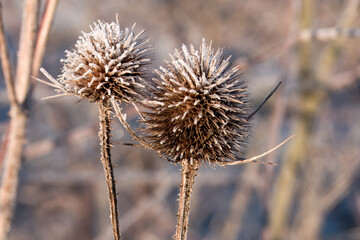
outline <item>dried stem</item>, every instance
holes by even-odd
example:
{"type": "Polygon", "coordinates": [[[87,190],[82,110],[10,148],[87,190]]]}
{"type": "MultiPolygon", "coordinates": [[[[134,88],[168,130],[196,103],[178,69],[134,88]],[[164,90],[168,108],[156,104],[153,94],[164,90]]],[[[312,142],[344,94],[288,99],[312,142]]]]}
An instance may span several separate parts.
{"type": "Polygon", "coordinates": [[[120,235],[118,214],[117,205],[117,199],[113,169],[110,150],[111,150],[110,137],[111,137],[110,130],[110,115],[111,111],[110,108],[110,104],[108,100],[104,100],[103,102],[99,102],[98,107],[99,105],[100,127],[99,135],[101,143],[101,159],[105,173],[107,187],[108,189],[108,194],[110,205],[110,216],[112,224],[114,237],[115,240],[121,240],[121,235],[120,235]]]}
{"type": "Polygon", "coordinates": [[[33,60],[32,71],[33,76],[37,76],[39,71],[45,50],[52,23],[54,18],[55,12],[58,2],[58,0],[48,0],[46,4],[44,12],[39,29],[33,60]]]}
{"type": "Polygon", "coordinates": [[[12,68],[7,45],[4,28],[2,12],[2,4],[0,1],[0,55],[5,82],[8,93],[10,104],[15,107],[15,106],[18,107],[18,103],[14,86],[14,82],[12,68]]]}
{"type": "Polygon", "coordinates": [[[277,149],[283,145],[295,136],[293,135],[292,135],[279,144],[273,148],[261,154],[247,159],[243,159],[238,161],[228,162],[222,162],[219,164],[226,165],[238,165],[250,163],[260,163],[265,164],[276,165],[276,164],[269,162],[262,162],[257,160],[269,154],[277,149]]]}
{"type": "Polygon", "coordinates": [[[25,2],[24,10],[24,14],[20,36],[20,41],[18,55],[18,59],[16,69],[16,91],[18,100],[20,104],[24,104],[28,96],[30,88],[30,77],[32,73],[32,67],[36,37],[37,24],[40,0],[29,0],[25,2]]]}
{"type": "Polygon", "coordinates": [[[275,87],[267,96],[259,106],[250,114],[249,115],[246,120],[249,121],[261,108],[271,97],[276,91],[281,84],[282,82],[280,81],[275,87]]]}
{"type": "Polygon", "coordinates": [[[12,119],[10,125],[10,132],[7,146],[6,157],[4,163],[4,169],[1,186],[0,193],[0,240],[5,240],[10,228],[13,215],[16,198],[16,195],[18,183],[18,175],[21,164],[22,153],[22,149],[25,142],[25,137],[27,118],[26,114],[18,108],[14,108],[10,113],[12,119]]]}
{"type": "Polygon", "coordinates": [[[186,240],[187,238],[188,225],[190,209],[190,201],[195,177],[199,166],[197,164],[191,165],[185,160],[182,164],[182,171],[181,169],[182,181],[180,186],[179,205],[177,219],[176,233],[174,237],[175,240],[186,240]]]}
{"type": "Polygon", "coordinates": [[[114,108],[116,117],[118,118],[120,122],[124,127],[130,134],[134,139],[135,140],[142,144],[145,147],[151,149],[151,146],[134,132],[126,121],[126,117],[121,113],[121,109],[119,105],[116,101],[117,100],[112,99],[111,101],[113,108],[114,108]]]}
{"type": "MultiPolygon", "coordinates": [[[[11,105],[10,115],[11,119],[9,137],[6,152],[6,158],[4,162],[4,167],[0,192],[0,240],[4,240],[9,232],[13,215],[16,199],[16,195],[18,183],[18,176],[21,164],[22,153],[25,142],[26,126],[28,118],[27,114],[28,106],[27,102],[29,91],[31,70],[35,41],[39,4],[39,0],[27,0],[24,6],[23,17],[20,38],[16,79],[16,93],[13,83],[9,74],[10,68],[9,62],[6,68],[7,73],[4,72],[7,79],[7,84],[11,105]]],[[[5,45],[1,46],[2,52],[5,51],[5,45]]],[[[7,60],[5,52],[5,62],[7,60]]],[[[5,44],[4,41],[0,44],[5,44]]]]}

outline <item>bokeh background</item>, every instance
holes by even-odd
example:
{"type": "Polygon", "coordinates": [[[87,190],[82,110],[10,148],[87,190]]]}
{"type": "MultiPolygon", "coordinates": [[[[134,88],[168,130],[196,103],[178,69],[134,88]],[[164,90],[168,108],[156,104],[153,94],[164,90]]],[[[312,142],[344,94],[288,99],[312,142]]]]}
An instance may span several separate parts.
{"type": "MultiPolygon", "coordinates": [[[[322,28],[355,29],[360,26],[360,0],[189,0],[101,0],[60,0],[42,66],[54,76],[61,73],[60,59],[64,57],[64,50],[72,48],[83,30],[88,33],[90,24],[97,20],[114,21],[117,13],[122,27],[130,27],[136,22],[136,32],[145,29],[153,44],[151,69],[160,66],[170,53],[183,44],[199,46],[203,37],[216,48],[225,47],[225,55],[232,55],[232,60],[244,72],[243,80],[247,82],[252,106],[256,107],[279,81],[284,82],[276,93],[254,118],[250,142],[244,152],[249,157],[264,152],[292,134],[296,138],[263,160],[276,163],[280,166],[253,164],[230,167],[207,166],[202,168],[197,176],[191,206],[189,239],[218,240],[293,239],[305,240],[324,239],[329,240],[360,239],[360,57],[359,38],[340,36],[330,40],[298,39],[299,33],[311,29],[313,33],[322,28]]],[[[42,98],[56,93],[50,87],[37,83],[33,96],[24,160],[20,176],[15,216],[9,240],[111,240],[112,236],[106,189],[99,151],[97,106],[71,97],[41,101],[42,98]]],[[[170,240],[175,231],[178,187],[180,181],[180,167],[169,163],[145,149],[117,144],[134,142],[115,118],[113,123],[113,160],[116,165],[115,175],[119,200],[120,226],[124,239],[145,240],[170,240]]],[[[13,61],[16,57],[23,4],[22,0],[3,0],[5,27],[13,61]]],[[[0,93],[0,136],[4,139],[7,131],[9,104],[1,72],[0,93]]],[[[139,126],[137,112],[130,106],[124,106],[131,124],[135,129],[139,126]]]]}

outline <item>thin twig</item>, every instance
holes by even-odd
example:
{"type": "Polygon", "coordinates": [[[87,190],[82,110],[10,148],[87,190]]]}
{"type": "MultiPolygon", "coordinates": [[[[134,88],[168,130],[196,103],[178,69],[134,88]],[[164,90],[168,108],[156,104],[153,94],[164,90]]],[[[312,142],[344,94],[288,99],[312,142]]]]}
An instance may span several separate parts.
{"type": "MultiPolygon", "coordinates": [[[[356,28],[354,29],[350,29],[335,27],[328,27],[330,28],[309,29],[305,29],[300,32],[299,37],[299,42],[308,42],[313,40],[324,41],[328,41],[335,40],[339,38],[359,38],[360,36],[360,29],[356,28]]],[[[356,9],[356,7],[353,8],[356,9]]]]}
{"type": "Polygon", "coordinates": [[[132,102],[132,104],[139,115],[142,120],[145,121],[145,118],[142,113],[134,102],[132,102]]]}
{"type": "Polygon", "coordinates": [[[197,173],[198,168],[198,164],[191,165],[185,160],[182,164],[182,171],[181,169],[182,181],[180,187],[179,202],[179,206],[178,210],[177,219],[176,233],[174,237],[175,240],[186,240],[187,238],[188,225],[190,209],[190,203],[193,186],[195,177],[197,173]]]}
{"type": "Polygon", "coordinates": [[[280,81],[275,87],[267,96],[259,106],[250,114],[249,115],[246,119],[248,121],[255,115],[268,100],[276,91],[281,84],[282,82],[280,81]]]}
{"type": "Polygon", "coordinates": [[[34,54],[34,50],[36,39],[36,33],[38,21],[38,14],[39,10],[40,0],[28,0],[25,4],[25,14],[23,19],[22,24],[18,54],[18,59],[16,69],[16,90],[17,98],[20,104],[24,104],[28,96],[30,88],[30,77],[32,73],[32,65],[34,54]]]}
{"type": "Polygon", "coordinates": [[[2,166],[5,158],[7,146],[8,146],[9,137],[10,129],[10,121],[7,125],[6,129],[3,135],[3,139],[1,143],[0,150],[0,170],[2,166]]]}
{"type": "Polygon", "coordinates": [[[121,114],[121,109],[119,105],[116,101],[117,100],[112,99],[111,101],[113,108],[114,108],[116,117],[118,118],[121,123],[134,139],[135,140],[142,144],[145,147],[151,149],[151,146],[134,132],[126,121],[126,120],[122,113],[121,114]]]}
{"type": "Polygon", "coordinates": [[[112,144],[115,144],[127,146],[139,147],[143,147],[143,145],[139,144],[130,143],[118,142],[112,142],[112,144]]]}
{"type": "Polygon", "coordinates": [[[295,136],[293,135],[289,137],[275,147],[261,154],[247,159],[237,161],[229,162],[225,162],[227,163],[222,162],[219,164],[224,165],[237,165],[251,163],[260,163],[265,164],[276,165],[278,164],[267,162],[262,162],[257,160],[265,156],[274,151],[283,145],[295,136]]]}
{"type": "Polygon", "coordinates": [[[2,10],[3,10],[2,3],[1,1],[0,3],[0,54],[3,72],[6,86],[8,93],[10,104],[15,107],[18,107],[18,103],[14,86],[13,71],[10,59],[5,35],[3,19],[2,10]]]}
{"type": "Polygon", "coordinates": [[[110,216],[113,228],[114,240],[121,240],[119,225],[118,213],[117,206],[117,198],[113,168],[111,160],[111,156],[110,149],[111,151],[110,136],[111,138],[110,129],[110,105],[108,100],[103,101],[98,104],[99,108],[100,126],[99,136],[101,141],[101,159],[105,173],[106,178],[106,182],[108,190],[108,194],[110,205],[110,216]]]}
{"type": "Polygon", "coordinates": [[[44,54],[47,42],[51,27],[54,17],[56,8],[58,3],[58,0],[48,0],[46,4],[42,20],[40,25],[36,44],[34,56],[33,60],[32,71],[33,76],[37,76],[39,71],[40,67],[44,54]]]}

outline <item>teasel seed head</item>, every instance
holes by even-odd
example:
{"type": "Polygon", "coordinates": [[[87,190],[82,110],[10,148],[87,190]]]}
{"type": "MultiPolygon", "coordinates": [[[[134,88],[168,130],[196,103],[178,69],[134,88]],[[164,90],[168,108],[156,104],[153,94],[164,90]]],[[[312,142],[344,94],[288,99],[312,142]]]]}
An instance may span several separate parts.
{"type": "Polygon", "coordinates": [[[70,95],[76,95],[81,98],[96,102],[112,98],[116,100],[125,102],[134,101],[140,98],[144,88],[143,76],[146,71],[144,67],[150,60],[146,57],[146,53],[149,48],[146,44],[149,39],[141,36],[144,30],[135,36],[134,29],[135,25],[131,28],[120,29],[119,21],[108,23],[99,20],[90,26],[91,32],[87,33],[83,32],[81,36],[76,43],[75,48],[70,51],[66,51],[66,58],[61,60],[64,63],[62,73],[58,79],[59,83],[64,87],[60,90],[70,95]]]}
{"type": "Polygon", "coordinates": [[[181,51],[175,50],[174,54],[170,55],[171,61],[166,61],[166,68],[162,67],[155,71],[156,76],[153,80],[152,97],[143,102],[147,109],[144,113],[144,118],[146,136],[153,148],[175,162],[182,162],[187,161],[191,164],[227,162],[237,160],[238,154],[247,142],[250,125],[247,119],[248,111],[247,89],[238,72],[237,68],[230,63],[230,57],[226,59],[222,58],[223,49],[215,50],[203,40],[200,51],[196,51],[191,44],[189,50],[184,44],[181,51]]]}

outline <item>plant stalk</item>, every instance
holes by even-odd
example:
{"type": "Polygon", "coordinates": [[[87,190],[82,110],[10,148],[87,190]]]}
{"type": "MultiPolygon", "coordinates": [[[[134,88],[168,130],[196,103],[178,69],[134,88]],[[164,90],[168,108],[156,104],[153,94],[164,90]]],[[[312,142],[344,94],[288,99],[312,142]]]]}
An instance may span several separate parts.
{"type": "Polygon", "coordinates": [[[0,189],[0,240],[5,240],[10,230],[16,203],[16,197],[18,185],[18,179],[21,163],[23,150],[26,140],[26,127],[28,120],[28,114],[29,106],[28,101],[30,94],[29,90],[32,61],[36,36],[37,22],[40,0],[28,0],[24,2],[23,15],[19,44],[18,58],[16,70],[16,81],[14,81],[10,62],[8,55],[8,51],[4,33],[2,17],[0,13],[1,31],[1,38],[0,45],[1,56],[5,62],[2,62],[3,70],[6,83],[8,90],[10,102],[10,123],[8,141],[4,155],[3,171],[0,189]]]}
{"type": "Polygon", "coordinates": [[[190,203],[191,197],[195,176],[197,175],[198,165],[196,164],[192,165],[185,161],[182,164],[182,171],[181,169],[182,181],[180,186],[179,203],[179,207],[177,216],[177,220],[176,233],[174,237],[175,240],[186,240],[187,238],[188,225],[190,209],[190,203]]]}
{"type": "Polygon", "coordinates": [[[113,168],[111,160],[111,154],[110,152],[111,148],[110,137],[111,139],[110,126],[110,112],[111,114],[110,108],[110,104],[109,100],[105,100],[99,103],[99,108],[100,128],[99,135],[100,139],[101,151],[101,159],[103,166],[105,174],[107,187],[108,189],[108,194],[110,206],[110,217],[112,224],[114,239],[117,240],[121,240],[121,236],[119,227],[119,223],[117,205],[117,198],[113,168]]]}
{"type": "Polygon", "coordinates": [[[6,154],[6,158],[4,162],[4,167],[0,191],[0,240],[6,240],[11,227],[11,223],[13,218],[16,201],[16,197],[18,182],[18,175],[20,170],[22,157],[22,150],[26,140],[25,137],[26,129],[26,125],[28,118],[24,111],[23,111],[18,108],[12,108],[10,112],[11,119],[9,132],[11,133],[9,136],[6,154]]]}

